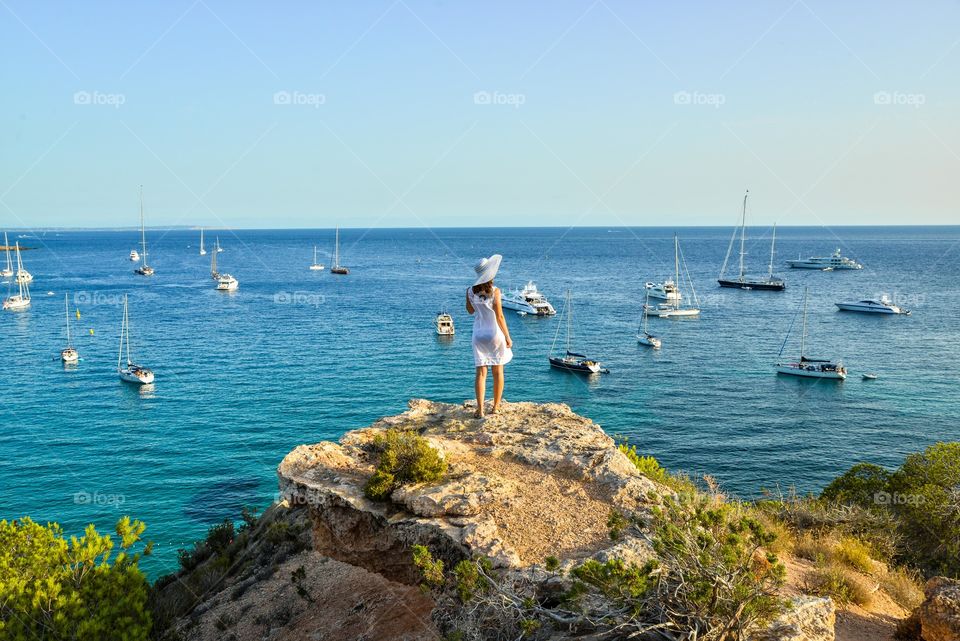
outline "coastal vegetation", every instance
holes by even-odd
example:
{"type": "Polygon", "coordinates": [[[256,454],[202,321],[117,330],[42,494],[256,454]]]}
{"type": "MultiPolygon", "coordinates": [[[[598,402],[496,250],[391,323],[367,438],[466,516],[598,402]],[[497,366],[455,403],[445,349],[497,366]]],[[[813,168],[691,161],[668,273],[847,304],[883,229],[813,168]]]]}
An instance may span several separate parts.
{"type": "Polygon", "coordinates": [[[66,537],[57,523],[41,525],[28,518],[12,521],[0,520],[0,638],[15,640],[39,639],[89,641],[135,641],[148,639],[152,620],[147,601],[149,585],[138,564],[142,556],[150,554],[151,544],[141,541],[146,525],[123,516],[115,526],[116,537],[100,533],[90,524],[82,536],[66,537]]]}
{"type": "MultiPolygon", "coordinates": [[[[831,597],[840,605],[869,607],[882,592],[909,612],[923,600],[921,581],[936,574],[959,577],[957,542],[960,538],[960,443],[940,443],[907,457],[897,470],[860,462],[813,496],[769,492],[756,502],[727,498],[714,480],[671,474],[653,458],[624,443],[618,447],[643,475],[669,489],[646,511],[611,510],[608,522],[613,548],[649,540],[650,550],[574,560],[550,552],[530,569],[508,569],[481,555],[463,559],[429,545],[412,545],[407,557],[420,576],[421,590],[435,601],[434,622],[452,639],[547,638],[553,629],[589,633],[597,640],[650,630],[667,639],[695,629],[700,639],[734,641],[784,613],[785,561],[802,568],[798,586],[806,593],[831,597]]],[[[222,601],[240,603],[248,589],[275,575],[290,585],[303,603],[315,603],[300,553],[311,548],[312,526],[306,510],[270,509],[261,516],[244,511],[237,521],[229,519],[210,527],[205,538],[179,553],[180,570],[149,585],[138,564],[151,547],[141,539],[146,526],[125,516],[116,525],[116,536],[102,535],[91,525],[81,537],[67,537],[57,524],[40,525],[30,520],[0,521],[0,637],[15,639],[181,639],[213,594],[222,601]],[[278,575],[278,570],[291,558],[296,566],[278,575]]],[[[403,484],[443,480],[448,468],[443,455],[429,440],[408,430],[386,430],[369,445],[382,478],[393,477],[375,497],[384,498],[403,484]]],[[[269,628],[295,616],[295,606],[285,601],[285,611],[258,615],[269,628]]]]}
{"type": "Polygon", "coordinates": [[[438,451],[431,447],[427,439],[411,431],[391,429],[377,435],[372,442],[372,448],[378,459],[375,473],[371,476],[364,489],[366,496],[374,500],[386,500],[395,489],[405,484],[437,481],[443,477],[447,469],[447,464],[438,451]]]}

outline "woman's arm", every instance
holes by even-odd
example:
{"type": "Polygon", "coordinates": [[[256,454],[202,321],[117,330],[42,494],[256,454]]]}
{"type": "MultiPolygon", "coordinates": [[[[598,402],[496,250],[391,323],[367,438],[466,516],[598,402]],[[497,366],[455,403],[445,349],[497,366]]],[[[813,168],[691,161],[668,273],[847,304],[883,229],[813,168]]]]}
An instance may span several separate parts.
{"type": "Polygon", "coordinates": [[[498,287],[495,291],[495,310],[497,322],[506,339],[506,344],[508,348],[512,348],[512,340],[502,311],[501,298],[501,293],[498,287]]]}
{"type": "Polygon", "coordinates": [[[466,310],[469,314],[473,315],[475,311],[473,306],[470,300],[469,292],[469,288],[466,293],[466,310]]]}

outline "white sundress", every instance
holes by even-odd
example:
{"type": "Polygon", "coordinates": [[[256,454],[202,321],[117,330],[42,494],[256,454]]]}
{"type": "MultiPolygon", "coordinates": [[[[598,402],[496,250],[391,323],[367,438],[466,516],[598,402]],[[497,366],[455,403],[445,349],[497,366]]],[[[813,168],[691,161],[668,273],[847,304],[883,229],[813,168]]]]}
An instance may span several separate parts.
{"type": "Polygon", "coordinates": [[[488,297],[484,297],[474,294],[472,287],[467,289],[467,295],[474,309],[474,321],[472,338],[475,366],[483,366],[504,365],[510,362],[513,357],[512,351],[506,344],[506,337],[497,322],[495,308],[495,295],[498,290],[494,287],[494,294],[488,297]]]}

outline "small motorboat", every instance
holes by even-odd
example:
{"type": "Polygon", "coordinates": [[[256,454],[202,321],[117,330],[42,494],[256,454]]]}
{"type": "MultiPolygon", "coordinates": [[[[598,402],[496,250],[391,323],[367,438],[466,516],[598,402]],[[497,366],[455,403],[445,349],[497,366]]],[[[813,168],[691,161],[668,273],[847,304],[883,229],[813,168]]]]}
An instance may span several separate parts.
{"type": "Polygon", "coordinates": [[[863,373],[862,376],[863,380],[876,380],[879,376],[875,373],[863,373]]]}
{"type": "Polygon", "coordinates": [[[129,255],[129,260],[132,262],[138,262],[140,259],[140,255],[136,249],[132,249],[129,255]]]}
{"type": "Polygon", "coordinates": [[[435,320],[436,334],[442,336],[453,336],[455,333],[455,328],[453,319],[451,315],[441,310],[436,316],[435,320]]]}

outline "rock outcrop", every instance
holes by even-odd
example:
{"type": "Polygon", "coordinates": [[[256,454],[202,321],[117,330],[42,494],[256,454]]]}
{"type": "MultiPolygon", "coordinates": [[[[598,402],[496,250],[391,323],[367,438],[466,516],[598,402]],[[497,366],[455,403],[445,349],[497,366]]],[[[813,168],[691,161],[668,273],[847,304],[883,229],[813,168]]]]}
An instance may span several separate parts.
{"type": "MultiPolygon", "coordinates": [[[[413,400],[407,412],[378,421],[372,427],[349,432],[337,443],[299,446],[284,459],[278,469],[282,497],[292,505],[307,505],[314,517],[314,548],[329,557],[366,568],[403,583],[416,584],[420,579],[409,558],[412,544],[426,545],[448,563],[475,556],[489,557],[498,568],[519,568],[543,562],[547,556],[581,560],[611,547],[606,521],[612,508],[639,515],[667,491],[643,476],[596,423],[575,414],[563,404],[506,403],[500,413],[481,421],[473,418],[471,407],[413,400]],[[439,484],[403,487],[395,491],[389,504],[366,499],[362,487],[374,468],[370,442],[379,432],[389,428],[417,431],[446,459],[449,467],[448,479],[439,484]]],[[[640,540],[630,542],[635,547],[644,545],[640,540]]]]}
{"type": "MultiPolygon", "coordinates": [[[[338,441],[298,446],[278,466],[280,500],[259,521],[228,570],[215,572],[217,559],[207,561],[189,576],[179,577],[189,591],[170,586],[174,629],[180,638],[193,641],[231,637],[239,641],[259,639],[440,639],[447,631],[436,619],[438,601],[419,587],[424,577],[413,563],[412,546],[424,545],[448,570],[464,560],[485,557],[513,585],[523,585],[549,601],[571,586],[561,572],[591,558],[602,562],[616,558],[640,566],[655,556],[647,529],[653,508],[674,492],[642,475],[600,426],[560,404],[506,403],[498,414],[475,420],[471,403],[460,405],[413,400],[405,413],[379,420],[369,427],[348,432],[338,441]],[[378,463],[374,437],[392,428],[416,432],[447,462],[447,474],[437,483],[401,486],[383,503],[366,498],[363,488],[378,463]],[[641,525],[612,540],[608,521],[614,511],[641,525]],[[195,594],[203,595],[184,608],[180,602],[195,594]]],[[[753,636],[754,641],[833,641],[833,603],[828,599],[801,597],[773,626],[753,636]]],[[[580,638],[575,631],[552,632],[544,627],[529,638],[557,640],[580,638]]]]}
{"type": "Polygon", "coordinates": [[[941,577],[934,577],[927,582],[924,589],[925,600],[901,626],[902,637],[911,637],[926,641],[960,641],[960,581],[941,577]]]}

